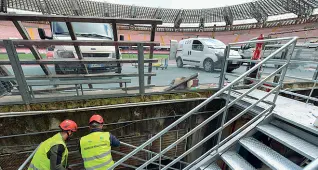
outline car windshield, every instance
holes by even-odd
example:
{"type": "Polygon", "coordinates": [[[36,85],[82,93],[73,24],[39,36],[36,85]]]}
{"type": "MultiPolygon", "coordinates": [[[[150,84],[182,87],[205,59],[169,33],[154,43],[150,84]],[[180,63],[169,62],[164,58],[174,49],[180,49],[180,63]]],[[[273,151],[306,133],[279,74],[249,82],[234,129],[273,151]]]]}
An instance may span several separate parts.
{"type": "MultiPolygon", "coordinates": [[[[104,38],[113,39],[113,37],[111,29],[109,24],[95,23],[85,23],[73,22],[72,25],[75,32],[77,36],[89,37],[104,38]]],[[[63,22],[53,22],[52,25],[53,29],[52,29],[54,34],[68,35],[69,33],[66,24],[63,22]]]]}
{"type": "Polygon", "coordinates": [[[217,49],[224,49],[226,46],[224,43],[218,40],[214,39],[202,39],[202,41],[204,41],[207,46],[210,46],[217,49]]]}

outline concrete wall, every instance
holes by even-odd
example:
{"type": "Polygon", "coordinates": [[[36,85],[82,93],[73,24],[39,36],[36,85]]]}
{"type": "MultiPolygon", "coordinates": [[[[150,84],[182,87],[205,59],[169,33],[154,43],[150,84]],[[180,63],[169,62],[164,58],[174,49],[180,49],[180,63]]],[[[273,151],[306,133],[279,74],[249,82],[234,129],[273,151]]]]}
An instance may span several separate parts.
{"type": "MultiPolygon", "coordinates": [[[[124,107],[98,110],[94,111],[83,111],[55,113],[9,117],[0,118],[0,129],[5,129],[0,132],[0,165],[4,170],[11,169],[17,169],[17,166],[21,164],[35,147],[39,143],[57,133],[59,123],[65,119],[71,119],[77,122],[78,126],[81,127],[68,143],[70,151],[77,151],[76,145],[79,137],[88,134],[89,130],[84,126],[87,126],[90,116],[97,113],[103,116],[106,124],[104,130],[109,131],[121,140],[138,146],[139,145],[172,123],[182,115],[186,113],[204,100],[194,100],[192,101],[166,104],[146,105],[142,106],[124,107]]],[[[184,123],[179,124],[179,126],[168,133],[163,138],[163,149],[179,138],[197,124],[201,122],[214,113],[222,104],[222,100],[216,100],[201,111],[211,111],[207,113],[192,116],[184,123]]],[[[208,129],[197,133],[192,137],[187,140],[182,142],[174,149],[165,154],[172,157],[180,155],[184,150],[188,146],[194,145],[199,140],[204,138],[214,128],[206,128],[208,129]]],[[[78,154],[70,156],[70,163],[76,163],[81,161],[78,154]]],[[[159,151],[159,140],[156,140],[150,149],[154,151],[159,151]]],[[[205,146],[191,155],[200,154],[205,151],[207,147],[205,146]]],[[[119,148],[120,151],[128,152],[132,149],[123,148],[119,148]]],[[[215,122],[211,122],[207,127],[215,127],[215,122]]],[[[140,154],[139,156],[146,158],[148,154],[140,154]]],[[[131,161],[132,164],[140,164],[140,162],[131,161]]],[[[114,156],[115,160],[121,158],[118,156],[114,156]]]]}

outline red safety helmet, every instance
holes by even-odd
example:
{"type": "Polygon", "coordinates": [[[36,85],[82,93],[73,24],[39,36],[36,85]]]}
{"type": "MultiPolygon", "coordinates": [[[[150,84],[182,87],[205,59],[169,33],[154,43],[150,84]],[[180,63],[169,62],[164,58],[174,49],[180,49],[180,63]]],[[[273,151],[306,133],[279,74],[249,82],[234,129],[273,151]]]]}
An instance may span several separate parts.
{"type": "Polygon", "coordinates": [[[92,116],[89,121],[89,124],[93,122],[98,122],[96,123],[103,124],[104,122],[104,121],[102,117],[102,116],[96,114],[92,116]]]}
{"type": "Polygon", "coordinates": [[[60,123],[60,128],[65,131],[69,131],[76,132],[78,128],[77,124],[73,121],[71,120],[66,119],[65,121],[64,119],[64,121],[60,123]]]}

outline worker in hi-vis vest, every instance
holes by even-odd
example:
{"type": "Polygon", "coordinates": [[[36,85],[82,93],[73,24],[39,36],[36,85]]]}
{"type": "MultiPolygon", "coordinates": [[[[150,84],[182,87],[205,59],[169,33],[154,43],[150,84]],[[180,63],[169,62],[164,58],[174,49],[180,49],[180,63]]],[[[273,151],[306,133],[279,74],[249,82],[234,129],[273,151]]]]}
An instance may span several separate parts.
{"type": "Polygon", "coordinates": [[[62,132],[57,133],[57,134],[41,143],[36,152],[29,166],[28,170],[65,170],[69,169],[67,166],[68,150],[65,143],[68,139],[69,140],[73,133],[77,131],[77,125],[74,121],[70,120],[65,120],[59,124],[61,125],[59,126],[62,132]]]}
{"type": "Polygon", "coordinates": [[[99,115],[94,115],[90,118],[89,122],[90,134],[87,135],[81,138],[79,142],[79,150],[82,156],[83,162],[84,162],[84,166],[86,170],[106,170],[114,164],[111,154],[111,147],[117,147],[120,145],[120,141],[114,136],[108,132],[103,132],[102,130],[104,121],[102,117],[99,115]]]}

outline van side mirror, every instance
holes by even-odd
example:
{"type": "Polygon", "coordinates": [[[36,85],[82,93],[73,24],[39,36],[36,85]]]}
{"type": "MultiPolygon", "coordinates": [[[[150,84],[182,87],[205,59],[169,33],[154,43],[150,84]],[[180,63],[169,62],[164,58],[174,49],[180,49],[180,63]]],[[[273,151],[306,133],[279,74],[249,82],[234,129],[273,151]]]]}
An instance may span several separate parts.
{"type": "Polygon", "coordinates": [[[44,29],[42,28],[38,28],[39,37],[43,40],[46,39],[54,39],[52,37],[48,37],[46,34],[44,29]]]}
{"type": "Polygon", "coordinates": [[[124,41],[124,35],[120,35],[120,41],[124,41]]]}

